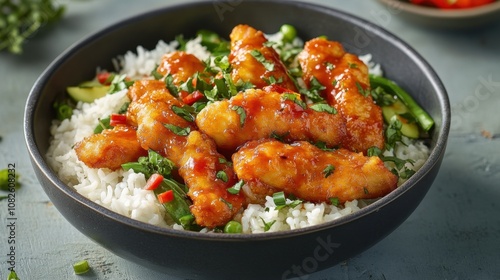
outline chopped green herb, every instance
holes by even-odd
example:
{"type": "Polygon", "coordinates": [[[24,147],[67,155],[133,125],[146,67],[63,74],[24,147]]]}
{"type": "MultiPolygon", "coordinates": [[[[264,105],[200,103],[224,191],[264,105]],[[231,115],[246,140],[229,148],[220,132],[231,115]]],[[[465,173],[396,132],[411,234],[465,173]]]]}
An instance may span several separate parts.
{"type": "Polygon", "coordinates": [[[323,102],[324,100],[325,99],[321,96],[321,92],[327,88],[321,84],[314,76],[310,80],[309,89],[300,88],[300,93],[304,95],[310,99],[312,101],[316,103],[319,102],[323,102]]]}
{"type": "Polygon", "coordinates": [[[370,91],[366,89],[364,89],[362,85],[358,82],[355,83],[358,90],[360,94],[366,97],[370,96],[370,91]]]}
{"type": "Polygon", "coordinates": [[[227,205],[230,210],[232,210],[233,206],[231,203],[221,197],[218,199],[223,202],[227,205]]]}
{"type": "Polygon", "coordinates": [[[127,79],[127,77],[124,73],[123,75],[113,75],[113,80],[112,78],[111,84],[109,89],[108,94],[112,94],[118,92],[122,90],[127,89],[135,82],[127,79]]]}
{"type": "Polygon", "coordinates": [[[349,63],[349,68],[353,69],[357,69],[358,67],[359,66],[355,63],[349,63]]]}
{"type": "Polygon", "coordinates": [[[227,182],[229,178],[228,177],[227,173],[225,171],[221,170],[216,173],[216,178],[224,182],[227,182]]]}
{"type": "Polygon", "coordinates": [[[338,197],[333,197],[329,199],[331,204],[334,206],[339,206],[340,202],[340,201],[338,197]]]}
{"type": "Polygon", "coordinates": [[[186,127],[184,128],[170,124],[164,124],[164,126],[175,134],[181,136],[188,136],[191,131],[190,127],[186,127]]]}
{"type": "Polygon", "coordinates": [[[110,129],[114,127],[110,125],[110,116],[100,119],[98,119],[98,124],[94,129],[94,134],[98,134],[102,132],[103,130],[108,129],[110,129]]]}
{"type": "Polygon", "coordinates": [[[363,190],[365,194],[369,194],[369,192],[367,188],[365,187],[364,186],[363,190]]]}
{"type": "Polygon", "coordinates": [[[336,149],[332,148],[329,148],[325,142],[321,141],[316,141],[318,142],[314,143],[315,146],[324,151],[333,151],[336,149]]]}
{"type": "Polygon", "coordinates": [[[293,102],[301,107],[301,108],[306,109],[307,107],[306,103],[299,98],[300,97],[295,94],[291,93],[283,93],[281,96],[282,99],[284,100],[288,100],[293,102]]]}
{"type": "Polygon", "coordinates": [[[177,115],[181,117],[185,120],[189,122],[193,122],[195,119],[195,118],[192,114],[194,113],[194,109],[191,106],[185,105],[181,107],[175,106],[177,105],[173,105],[171,108],[173,112],[177,115]]]}
{"type": "Polygon", "coordinates": [[[290,133],[291,132],[287,132],[282,134],[281,135],[274,131],[273,131],[270,136],[270,138],[276,139],[277,140],[281,142],[285,142],[286,137],[288,137],[290,133]]]}
{"type": "Polygon", "coordinates": [[[127,111],[130,104],[130,102],[125,102],[120,108],[118,112],[118,114],[125,114],[127,111]]]}
{"type": "Polygon", "coordinates": [[[222,157],[219,158],[219,163],[224,164],[230,166],[232,166],[232,162],[231,162],[226,159],[222,157]]]}
{"type": "Polygon", "coordinates": [[[253,49],[250,53],[253,57],[263,65],[267,71],[273,71],[275,66],[273,62],[271,61],[266,60],[266,59],[262,53],[258,50],[253,49]]]}
{"type": "Polygon", "coordinates": [[[155,80],[159,80],[164,77],[163,76],[163,75],[157,71],[158,65],[157,63],[154,68],[151,72],[150,75],[154,77],[155,80]]]}
{"type": "Polygon", "coordinates": [[[327,61],[328,62],[325,62],[326,69],[329,70],[333,70],[335,67],[335,65],[327,61]]]}
{"type": "Polygon", "coordinates": [[[310,108],[315,111],[320,112],[326,112],[330,114],[336,114],[337,112],[337,110],[333,107],[325,103],[318,103],[311,105],[310,108]]]}
{"type": "Polygon", "coordinates": [[[216,55],[225,55],[229,54],[230,50],[230,42],[222,38],[215,32],[208,30],[202,29],[197,32],[197,36],[201,37],[201,45],[205,46],[210,53],[215,56],[216,55]]]}
{"type": "Polygon", "coordinates": [[[178,50],[183,51],[187,50],[186,49],[186,47],[187,41],[185,39],[183,34],[182,34],[175,36],[175,39],[179,44],[178,50]]]}
{"type": "Polygon", "coordinates": [[[240,126],[243,127],[245,123],[246,117],[246,113],[243,107],[239,106],[232,106],[231,109],[236,112],[239,116],[240,120],[240,126]]]}
{"type": "Polygon", "coordinates": [[[335,166],[331,164],[328,164],[324,169],[322,172],[325,178],[326,178],[333,174],[334,170],[335,170],[335,166]]]}
{"type": "Polygon", "coordinates": [[[235,185],[234,185],[230,188],[227,189],[228,192],[232,194],[238,194],[240,191],[243,185],[245,184],[243,180],[238,181],[235,185]]]}
{"type": "Polygon", "coordinates": [[[261,217],[260,217],[262,221],[264,226],[264,230],[265,232],[269,231],[272,226],[276,221],[277,220],[273,220],[269,222],[267,222],[261,217]]]}
{"type": "Polygon", "coordinates": [[[179,96],[179,90],[175,85],[173,81],[173,76],[170,74],[168,74],[165,78],[164,80],[166,87],[172,96],[177,97],[179,96]]]}

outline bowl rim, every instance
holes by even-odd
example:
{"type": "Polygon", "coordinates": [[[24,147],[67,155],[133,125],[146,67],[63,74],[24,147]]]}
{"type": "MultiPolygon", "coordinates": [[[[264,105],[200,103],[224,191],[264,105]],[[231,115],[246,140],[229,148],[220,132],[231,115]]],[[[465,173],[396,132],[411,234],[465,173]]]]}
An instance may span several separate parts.
{"type": "Polygon", "coordinates": [[[395,10],[400,10],[417,15],[425,17],[435,18],[452,19],[462,19],[478,17],[486,15],[491,13],[500,12],[500,1],[496,1],[488,4],[471,8],[459,9],[448,9],[448,10],[425,6],[420,5],[412,4],[408,2],[400,0],[377,0],[380,2],[390,7],[395,10]]]}
{"type": "Polygon", "coordinates": [[[332,221],[304,228],[277,232],[233,234],[204,233],[166,228],[139,221],[125,216],[104,207],[78,193],[74,188],[70,187],[61,181],[40,152],[35,142],[34,123],[34,114],[41,94],[52,74],[63,62],[77,52],[79,48],[126,25],[132,24],[152,15],[167,13],[180,9],[188,9],[196,5],[206,5],[212,2],[198,1],[166,6],[134,15],[116,22],[75,42],[54,59],[36,80],[27,98],[23,123],[25,140],[32,163],[51,183],[54,187],[77,203],[120,224],[136,228],[140,230],[171,237],[188,238],[194,238],[202,240],[236,241],[255,241],[297,236],[325,230],[339,226],[361,218],[382,208],[406,192],[419,181],[437,164],[444,153],[450,127],[450,106],[446,89],[438,76],[427,61],[409,45],[402,40],[383,28],[349,13],[318,4],[309,3],[298,1],[276,0],[267,1],[263,0],[249,0],[244,3],[270,3],[295,6],[323,12],[357,26],[361,26],[388,41],[396,45],[416,62],[424,72],[425,76],[429,77],[436,92],[439,100],[442,117],[436,143],[424,165],[407,181],[389,194],[354,213],[344,216],[332,221]]]}

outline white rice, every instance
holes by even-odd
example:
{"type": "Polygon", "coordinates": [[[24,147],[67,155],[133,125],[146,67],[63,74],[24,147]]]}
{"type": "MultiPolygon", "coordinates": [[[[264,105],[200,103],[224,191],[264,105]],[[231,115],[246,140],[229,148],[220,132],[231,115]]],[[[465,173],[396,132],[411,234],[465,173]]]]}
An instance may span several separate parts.
{"type": "MultiPolygon", "coordinates": [[[[146,182],[144,174],[137,174],[132,171],[113,171],[106,169],[96,169],[88,168],[83,162],[79,161],[72,147],[85,137],[91,135],[98,122],[98,118],[104,118],[117,111],[128,99],[125,90],[114,94],[105,96],[90,103],[79,102],[71,118],[61,121],[54,120],[51,130],[52,139],[47,155],[48,162],[62,181],[75,188],[77,192],[94,202],[122,215],[147,223],[154,225],[182,230],[182,226],[173,224],[166,216],[163,208],[157,201],[153,192],[142,189],[146,182]]],[[[306,202],[293,208],[287,207],[277,210],[272,198],[268,197],[265,205],[250,205],[241,213],[234,218],[242,223],[244,233],[256,233],[298,229],[334,220],[338,218],[358,211],[364,204],[357,201],[347,202],[343,207],[336,207],[326,203],[317,204],[306,202]]],[[[132,77],[139,77],[143,78],[150,75],[151,71],[160,61],[162,56],[166,53],[174,51],[179,45],[176,41],[168,43],[159,41],[155,49],[147,50],[139,45],[134,53],[130,51],[115,61],[122,73],[132,77]]],[[[428,157],[429,149],[422,142],[405,139],[405,145],[399,145],[396,149],[396,155],[402,159],[412,158],[416,164],[406,166],[417,171],[428,157]]],[[[209,53],[200,43],[200,38],[187,42],[186,51],[205,61],[209,57],[209,53]]],[[[369,66],[372,73],[381,74],[380,66],[372,63],[370,54],[360,57],[369,66]]],[[[393,151],[386,151],[386,155],[393,155],[393,151]]]]}

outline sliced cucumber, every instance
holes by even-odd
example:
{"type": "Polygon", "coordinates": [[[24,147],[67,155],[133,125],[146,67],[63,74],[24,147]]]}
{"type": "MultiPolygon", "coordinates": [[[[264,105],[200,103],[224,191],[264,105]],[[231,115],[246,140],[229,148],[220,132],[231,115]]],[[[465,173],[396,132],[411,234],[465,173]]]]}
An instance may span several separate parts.
{"type": "Polygon", "coordinates": [[[391,119],[395,116],[398,118],[402,125],[401,129],[401,133],[406,136],[410,138],[415,138],[413,139],[419,138],[420,135],[419,128],[416,122],[413,122],[404,117],[405,115],[409,115],[410,113],[408,109],[400,100],[396,100],[392,105],[388,106],[382,106],[382,113],[384,118],[387,123],[390,123],[391,119]]]}
{"type": "Polygon", "coordinates": [[[100,98],[106,95],[109,89],[109,86],[106,86],[89,82],[85,82],[78,86],[71,87],[67,87],[67,91],[70,96],[75,100],[89,103],[94,101],[95,99],[100,98]]]}

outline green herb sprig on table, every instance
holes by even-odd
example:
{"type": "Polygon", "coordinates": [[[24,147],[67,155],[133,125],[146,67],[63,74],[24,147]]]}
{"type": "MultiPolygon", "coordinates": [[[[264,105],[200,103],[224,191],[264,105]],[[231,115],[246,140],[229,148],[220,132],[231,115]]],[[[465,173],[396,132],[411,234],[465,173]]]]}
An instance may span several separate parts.
{"type": "Polygon", "coordinates": [[[0,3],[0,51],[5,49],[11,53],[20,54],[23,52],[23,45],[28,38],[36,33],[41,28],[47,24],[56,21],[60,19],[64,11],[64,6],[55,5],[55,1],[51,0],[2,0],[0,3]]]}

